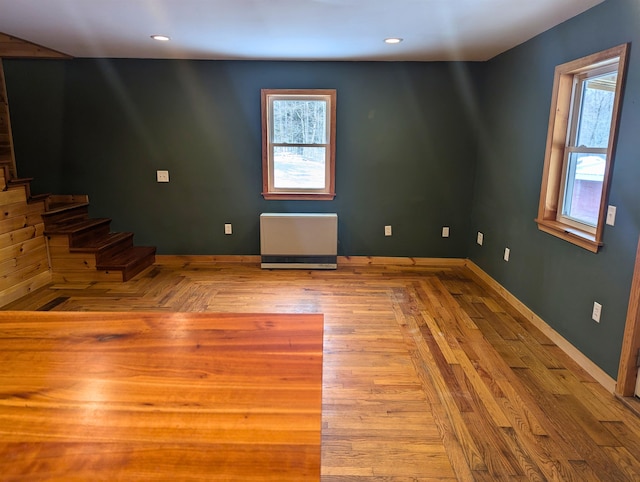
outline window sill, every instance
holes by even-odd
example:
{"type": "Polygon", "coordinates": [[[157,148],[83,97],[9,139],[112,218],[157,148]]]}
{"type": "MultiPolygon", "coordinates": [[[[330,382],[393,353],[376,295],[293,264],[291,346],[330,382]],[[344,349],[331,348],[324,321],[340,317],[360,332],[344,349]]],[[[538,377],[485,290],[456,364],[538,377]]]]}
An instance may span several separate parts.
{"type": "Polygon", "coordinates": [[[595,235],[566,225],[556,221],[536,219],[536,222],[540,230],[583,248],[596,254],[603,244],[601,241],[597,240],[595,235]]]}
{"type": "Polygon", "coordinates": [[[265,200],[315,200],[319,201],[326,200],[333,200],[335,197],[335,193],[293,193],[290,192],[286,193],[262,193],[265,200]]]}

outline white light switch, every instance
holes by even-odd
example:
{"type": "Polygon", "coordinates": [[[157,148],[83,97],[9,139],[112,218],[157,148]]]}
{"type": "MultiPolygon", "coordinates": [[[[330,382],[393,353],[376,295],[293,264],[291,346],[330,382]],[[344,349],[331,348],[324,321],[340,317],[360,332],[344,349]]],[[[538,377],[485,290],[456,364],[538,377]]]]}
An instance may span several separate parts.
{"type": "Polygon", "coordinates": [[[388,225],[387,224],[384,228],[385,237],[386,236],[392,236],[392,226],[388,225]]]}
{"type": "Polygon", "coordinates": [[[449,237],[450,228],[446,226],[442,228],[442,237],[445,238],[449,237]]]}
{"type": "Polygon", "coordinates": [[[592,315],[592,319],[597,322],[599,323],[600,321],[602,306],[599,302],[594,302],[593,306],[592,315]]]}
{"type": "Polygon", "coordinates": [[[231,235],[232,233],[232,225],[228,223],[227,222],[224,226],[224,233],[227,235],[231,235]]]}
{"type": "Polygon", "coordinates": [[[157,170],[157,182],[163,182],[168,183],[169,181],[169,171],[167,170],[157,170]]]}
{"type": "Polygon", "coordinates": [[[508,262],[510,257],[510,248],[506,247],[504,251],[504,255],[503,257],[504,261],[508,262]]]}

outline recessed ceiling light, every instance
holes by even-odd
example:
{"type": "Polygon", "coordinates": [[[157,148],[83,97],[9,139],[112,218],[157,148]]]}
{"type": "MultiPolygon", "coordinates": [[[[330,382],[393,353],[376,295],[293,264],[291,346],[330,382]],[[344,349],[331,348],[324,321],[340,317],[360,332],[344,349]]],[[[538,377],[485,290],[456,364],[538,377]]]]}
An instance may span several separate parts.
{"type": "Polygon", "coordinates": [[[169,41],[170,39],[170,37],[163,35],[151,35],[151,38],[158,41],[169,41]]]}
{"type": "Polygon", "coordinates": [[[385,43],[390,44],[397,44],[402,42],[404,40],[401,38],[386,38],[384,41],[385,43]]]}

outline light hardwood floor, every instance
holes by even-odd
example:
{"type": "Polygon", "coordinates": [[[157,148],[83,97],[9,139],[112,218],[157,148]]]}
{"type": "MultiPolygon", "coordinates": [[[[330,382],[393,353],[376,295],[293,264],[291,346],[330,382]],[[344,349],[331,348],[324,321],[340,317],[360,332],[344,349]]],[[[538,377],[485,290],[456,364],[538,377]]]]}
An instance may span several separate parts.
{"type": "Polygon", "coordinates": [[[534,480],[611,481],[640,481],[640,420],[495,293],[474,280],[465,267],[387,266],[342,266],[336,271],[262,271],[255,265],[186,263],[177,258],[156,265],[126,284],[106,282],[51,285],[3,308],[12,310],[257,312],[262,313],[325,313],[323,383],[322,481],[534,480]]]}
{"type": "Polygon", "coordinates": [[[23,481],[204,481],[287,482],[320,480],[321,435],[323,314],[278,314],[0,311],[0,480],[23,481]]]}

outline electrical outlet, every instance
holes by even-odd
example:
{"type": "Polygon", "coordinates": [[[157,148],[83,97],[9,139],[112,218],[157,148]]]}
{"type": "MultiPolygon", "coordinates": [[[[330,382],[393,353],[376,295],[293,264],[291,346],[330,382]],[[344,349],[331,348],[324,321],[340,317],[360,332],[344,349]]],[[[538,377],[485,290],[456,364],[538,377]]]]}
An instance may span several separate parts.
{"type": "Polygon", "coordinates": [[[449,227],[445,226],[446,227],[442,227],[442,236],[443,238],[447,238],[449,237],[450,229],[449,227]]]}
{"type": "Polygon", "coordinates": [[[504,251],[504,254],[503,258],[505,262],[508,262],[509,260],[510,254],[510,250],[507,246],[504,251]]]}
{"type": "Polygon", "coordinates": [[[386,236],[392,236],[392,226],[390,225],[386,225],[384,228],[385,237],[386,236]]]}
{"type": "Polygon", "coordinates": [[[483,244],[483,234],[482,232],[478,232],[477,235],[477,244],[482,246],[483,244]]]}
{"type": "Polygon", "coordinates": [[[157,182],[161,182],[168,183],[169,181],[169,171],[167,170],[157,170],[157,182]]]}
{"type": "Polygon", "coordinates": [[[224,231],[225,235],[231,235],[232,233],[232,224],[226,223],[224,226],[224,231]]]}
{"type": "Polygon", "coordinates": [[[595,321],[599,323],[600,321],[602,306],[600,303],[594,301],[592,315],[592,319],[595,321]]]}
{"type": "Polygon", "coordinates": [[[617,210],[616,206],[610,205],[608,207],[606,218],[606,224],[612,226],[616,225],[615,224],[616,210],[617,210]]]}

